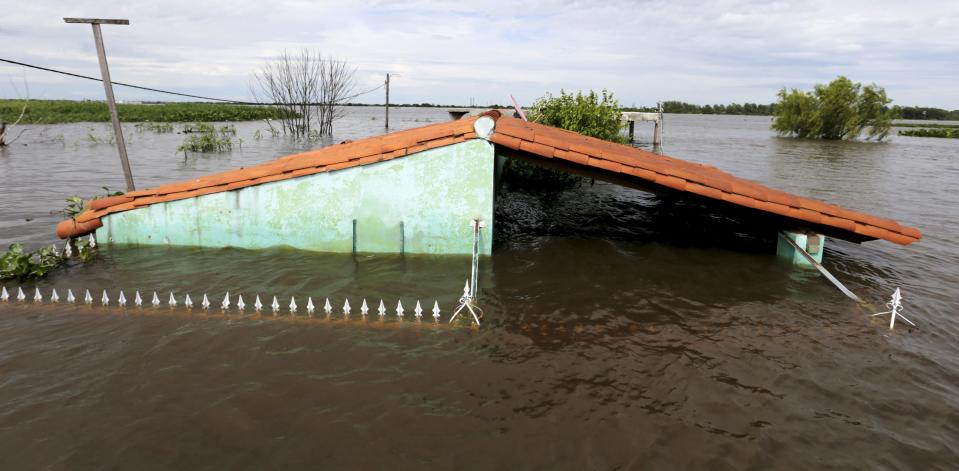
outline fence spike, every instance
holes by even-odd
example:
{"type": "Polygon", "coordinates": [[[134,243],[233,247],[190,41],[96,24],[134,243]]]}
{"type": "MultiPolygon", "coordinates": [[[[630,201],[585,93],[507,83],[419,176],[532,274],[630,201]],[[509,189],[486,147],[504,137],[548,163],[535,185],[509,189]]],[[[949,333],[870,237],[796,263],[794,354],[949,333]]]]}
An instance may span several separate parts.
{"type": "Polygon", "coordinates": [[[348,316],[350,314],[351,308],[348,299],[346,299],[343,308],[343,313],[348,316]]]}
{"type": "Polygon", "coordinates": [[[187,309],[192,309],[193,303],[189,293],[187,293],[185,297],[184,304],[187,309]]]}
{"type": "Polygon", "coordinates": [[[70,258],[72,255],[71,240],[68,238],[66,242],[62,253],[64,258],[70,258]]]}
{"type": "Polygon", "coordinates": [[[241,293],[238,297],[237,306],[238,310],[242,313],[243,312],[245,308],[245,304],[242,297],[241,293]]]}
{"type": "Polygon", "coordinates": [[[361,309],[361,315],[366,316],[369,310],[366,299],[364,297],[362,302],[361,309]]]}
{"type": "Polygon", "coordinates": [[[76,299],[71,289],[68,288],[67,296],[66,301],[71,304],[75,303],[76,299]]]}
{"type": "Polygon", "coordinates": [[[85,290],[84,302],[87,304],[92,304],[93,302],[93,298],[88,288],[87,290],[85,290]]]}
{"type": "Polygon", "coordinates": [[[25,300],[26,298],[26,296],[21,287],[18,287],[18,293],[16,299],[21,302],[25,300]]]}
{"type": "Polygon", "coordinates": [[[295,315],[297,311],[298,306],[295,302],[295,297],[291,296],[291,300],[289,306],[289,308],[291,315],[295,315]]]}
{"type": "Polygon", "coordinates": [[[50,298],[52,303],[59,303],[59,296],[55,288],[53,288],[51,293],[51,297],[50,298]]]}
{"type": "Polygon", "coordinates": [[[404,308],[403,308],[401,300],[399,300],[396,309],[396,313],[398,317],[403,317],[404,315],[404,308]]]}
{"type": "Polygon", "coordinates": [[[230,298],[229,291],[227,291],[223,300],[221,304],[221,308],[224,310],[228,310],[230,306],[230,298]]]}
{"type": "Polygon", "coordinates": [[[308,302],[306,306],[307,312],[307,313],[311,315],[314,313],[315,309],[315,305],[314,305],[311,297],[308,297],[308,302]]]}
{"type": "Polygon", "coordinates": [[[384,303],[382,299],[381,299],[378,307],[377,312],[380,317],[384,317],[386,315],[386,311],[384,303]]]}
{"type": "Polygon", "coordinates": [[[0,301],[5,302],[9,301],[9,294],[5,286],[3,286],[0,290],[0,301]]]}
{"type": "Polygon", "coordinates": [[[417,300],[414,311],[414,314],[417,319],[422,318],[422,313],[423,311],[419,300],[417,300]]]}
{"type": "Polygon", "coordinates": [[[328,297],[325,299],[324,310],[327,314],[330,314],[332,311],[332,306],[330,302],[328,297]]]}
{"type": "Polygon", "coordinates": [[[208,310],[210,306],[210,303],[208,297],[206,293],[204,293],[203,296],[202,300],[201,305],[204,310],[208,310]]]}
{"type": "Polygon", "coordinates": [[[255,312],[259,312],[261,311],[263,306],[261,302],[258,293],[255,298],[255,301],[254,306],[255,312]]]}
{"type": "Polygon", "coordinates": [[[168,305],[171,309],[172,308],[176,307],[177,303],[177,301],[173,293],[171,292],[170,291],[168,301],[168,305]]]}
{"type": "Polygon", "coordinates": [[[88,238],[90,248],[96,248],[97,244],[96,239],[94,233],[91,232],[88,238]]]}
{"type": "Polygon", "coordinates": [[[34,303],[41,302],[42,302],[43,298],[43,297],[38,287],[35,288],[35,293],[33,299],[34,303]]]}
{"type": "Polygon", "coordinates": [[[121,289],[118,298],[118,305],[122,307],[125,306],[127,301],[124,294],[122,290],[121,289]]]}
{"type": "Polygon", "coordinates": [[[272,310],[274,313],[275,316],[277,312],[278,313],[280,306],[276,297],[274,295],[273,300],[271,306],[272,310]]]}
{"type": "Polygon", "coordinates": [[[160,306],[160,301],[158,295],[156,291],[154,291],[153,294],[151,303],[155,309],[156,308],[160,306]]]}
{"type": "Polygon", "coordinates": [[[105,306],[108,306],[110,300],[107,292],[104,288],[101,299],[101,304],[105,306]]]}
{"type": "Polygon", "coordinates": [[[440,317],[440,313],[441,311],[438,304],[438,301],[434,300],[434,305],[432,311],[434,320],[438,320],[440,317]]]}
{"type": "Polygon", "coordinates": [[[142,306],[142,298],[138,290],[136,290],[135,295],[134,302],[135,306],[140,307],[142,306]]]}

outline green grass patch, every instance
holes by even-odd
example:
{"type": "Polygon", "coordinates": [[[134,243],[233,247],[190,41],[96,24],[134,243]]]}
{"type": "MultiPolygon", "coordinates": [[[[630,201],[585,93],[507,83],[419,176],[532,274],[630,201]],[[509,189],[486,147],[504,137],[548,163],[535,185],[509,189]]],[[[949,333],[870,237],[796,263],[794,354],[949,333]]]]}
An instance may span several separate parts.
{"type": "MultiPolygon", "coordinates": [[[[287,112],[278,108],[265,106],[220,104],[212,103],[161,103],[157,104],[117,104],[121,122],[151,122],[155,123],[174,122],[222,121],[251,121],[280,118],[287,112]]],[[[110,122],[110,116],[106,102],[94,101],[44,100],[0,100],[0,122],[12,123],[18,118],[25,102],[27,105],[26,111],[20,124],[49,124],[83,122],[110,122]]]]}
{"type": "Polygon", "coordinates": [[[898,131],[898,135],[904,136],[921,137],[950,138],[954,138],[959,139],[959,128],[919,128],[915,129],[903,130],[898,131]]]}

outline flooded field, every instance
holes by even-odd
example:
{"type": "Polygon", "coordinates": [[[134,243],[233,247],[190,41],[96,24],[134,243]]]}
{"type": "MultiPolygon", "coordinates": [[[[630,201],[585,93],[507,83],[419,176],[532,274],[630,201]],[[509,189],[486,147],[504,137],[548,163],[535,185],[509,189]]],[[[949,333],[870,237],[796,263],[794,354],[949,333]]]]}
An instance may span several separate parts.
{"type": "MultiPolygon", "coordinates": [[[[894,219],[924,231],[923,240],[906,248],[880,241],[860,245],[829,239],[823,263],[856,294],[873,303],[875,310],[852,303],[815,272],[796,269],[775,258],[771,234],[758,233],[745,222],[637,191],[597,182],[548,199],[508,192],[498,200],[494,255],[480,261],[481,304],[486,313],[481,329],[341,316],[315,319],[146,309],[0,303],[0,454],[6,469],[164,468],[263,469],[306,466],[327,468],[610,469],[756,468],[953,469],[959,460],[959,199],[959,140],[892,136],[887,143],[819,142],[776,138],[763,117],[666,115],[663,152],[788,191],[894,219]],[[902,288],[907,315],[920,326],[887,331],[887,321],[866,316],[881,310],[895,287],[902,288]]],[[[390,307],[438,300],[446,319],[470,270],[468,257],[315,254],[281,249],[265,251],[106,247],[92,262],[63,269],[23,289],[159,291],[222,299],[224,293],[327,297],[337,305],[384,299],[390,307]]],[[[12,147],[0,150],[0,247],[19,241],[31,247],[57,242],[54,230],[66,197],[124,189],[115,147],[105,141],[110,124],[79,124],[31,127],[12,147]]],[[[230,153],[185,156],[174,151],[184,136],[126,130],[135,181],[142,188],[265,161],[302,149],[270,134],[262,123],[237,123],[239,145],[230,153]]],[[[382,108],[352,108],[330,143],[382,133],[382,108]]],[[[447,120],[443,109],[392,109],[390,122],[401,129],[447,120]]],[[[637,137],[650,139],[652,129],[637,125],[637,137]]]]}

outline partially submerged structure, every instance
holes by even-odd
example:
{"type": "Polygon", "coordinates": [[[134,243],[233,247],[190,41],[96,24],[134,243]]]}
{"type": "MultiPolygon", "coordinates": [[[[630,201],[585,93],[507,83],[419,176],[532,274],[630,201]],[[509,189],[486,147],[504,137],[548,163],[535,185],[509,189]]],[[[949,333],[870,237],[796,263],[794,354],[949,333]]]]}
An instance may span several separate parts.
{"type": "MultiPolygon", "coordinates": [[[[921,232],[893,221],[787,193],[727,174],[714,167],[685,161],[490,112],[478,116],[402,131],[288,156],[267,163],[92,201],[85,212],[57,226],[60,238],[72,238],[95,232],[97,239],[111,243],[256,248],[287,246],[313,251],[466,254],[472,253],[474,220],[484,221],[487,228],[480,243],[480,253],[491,253],[494,195],[499,174],[505,158],[517,158],[657,193],[672,193],[751,211],[774,231],[788,230],[791,238],[819,260],[826,235],[856,242],[882,239],[904,245],[920,240],[921,232]]],[[[782,244],[781,255],[798,258],[789,244],[782,244]]]]}

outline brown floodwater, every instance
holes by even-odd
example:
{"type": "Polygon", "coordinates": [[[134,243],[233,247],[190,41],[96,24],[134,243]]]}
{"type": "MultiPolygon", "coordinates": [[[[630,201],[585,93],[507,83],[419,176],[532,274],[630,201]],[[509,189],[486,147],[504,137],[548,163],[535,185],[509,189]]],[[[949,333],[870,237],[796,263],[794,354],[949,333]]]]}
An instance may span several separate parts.
{"type": "MultiPolygon", "coordinates": [[[[2,469],[224,469],[323,468],[610,469],[755,468],[955,469],[959,456],[959,241],[959,140],[897,137],[885,143],[821,142],[777,138],[768,130],[769,118],[667,115],[664,152],[783,189],[891,218],[924,230],[924,240],[907,248],[880,241],[860,245],[829,239],[823,264],[872,307],[859,307],[814,271],[794,268],[774,257],[774,236],[750,225],[746,218],[599,182],[549,197],[506,192],[498,197],[494,255],[480,260],[482,328],[410,321],[409,311],[418,299],[428,310],[435,298],[447,320],[469,272],[469,257],[319,254],[287,250],[103,247],[91,263],[70,265],[37,282],[6,282],[7,289],[75,291],[159,291],[163,308],[111,308],[10,302],[0,305],[0,461],[2,469]],[[300,316],[171,309],[165,304],[168,291],[221,301],[224,293],[298,299],[300,316]],[[902,288],[906,315],[919,326],[888,331],[886,319],[872,318],[896,287],[902,288]],[[307,296],[354,304],[353,315],[308,318],[302,311],[307,296]],[[384,298],[391,312],[385,321],[355,314],[363,298],[372,304],[384,298]],[[397,299],[407,308],[406,321],[392,315],[397,299]]],[[[55,242],[54,227],[66,197],[124,188],[114,147],[87,138],[107,136],[108,124],[33,126],[11,147],[0,150],[0,245],[18,242],[34,247],[55,242]]],[[[145,187],[272,159],[299,149],[251,123],[236,125],[243,144],[228,154],[186,156],[174,152],[184,136],[126,130],[136,182],[145,187]]],[[[381,109],[355,107],[339,125],[333,142],[381,133],[381,109]]],[[[445,120],[445,110],[399,109],[390,114],[399,129],[445,120]]]]}

